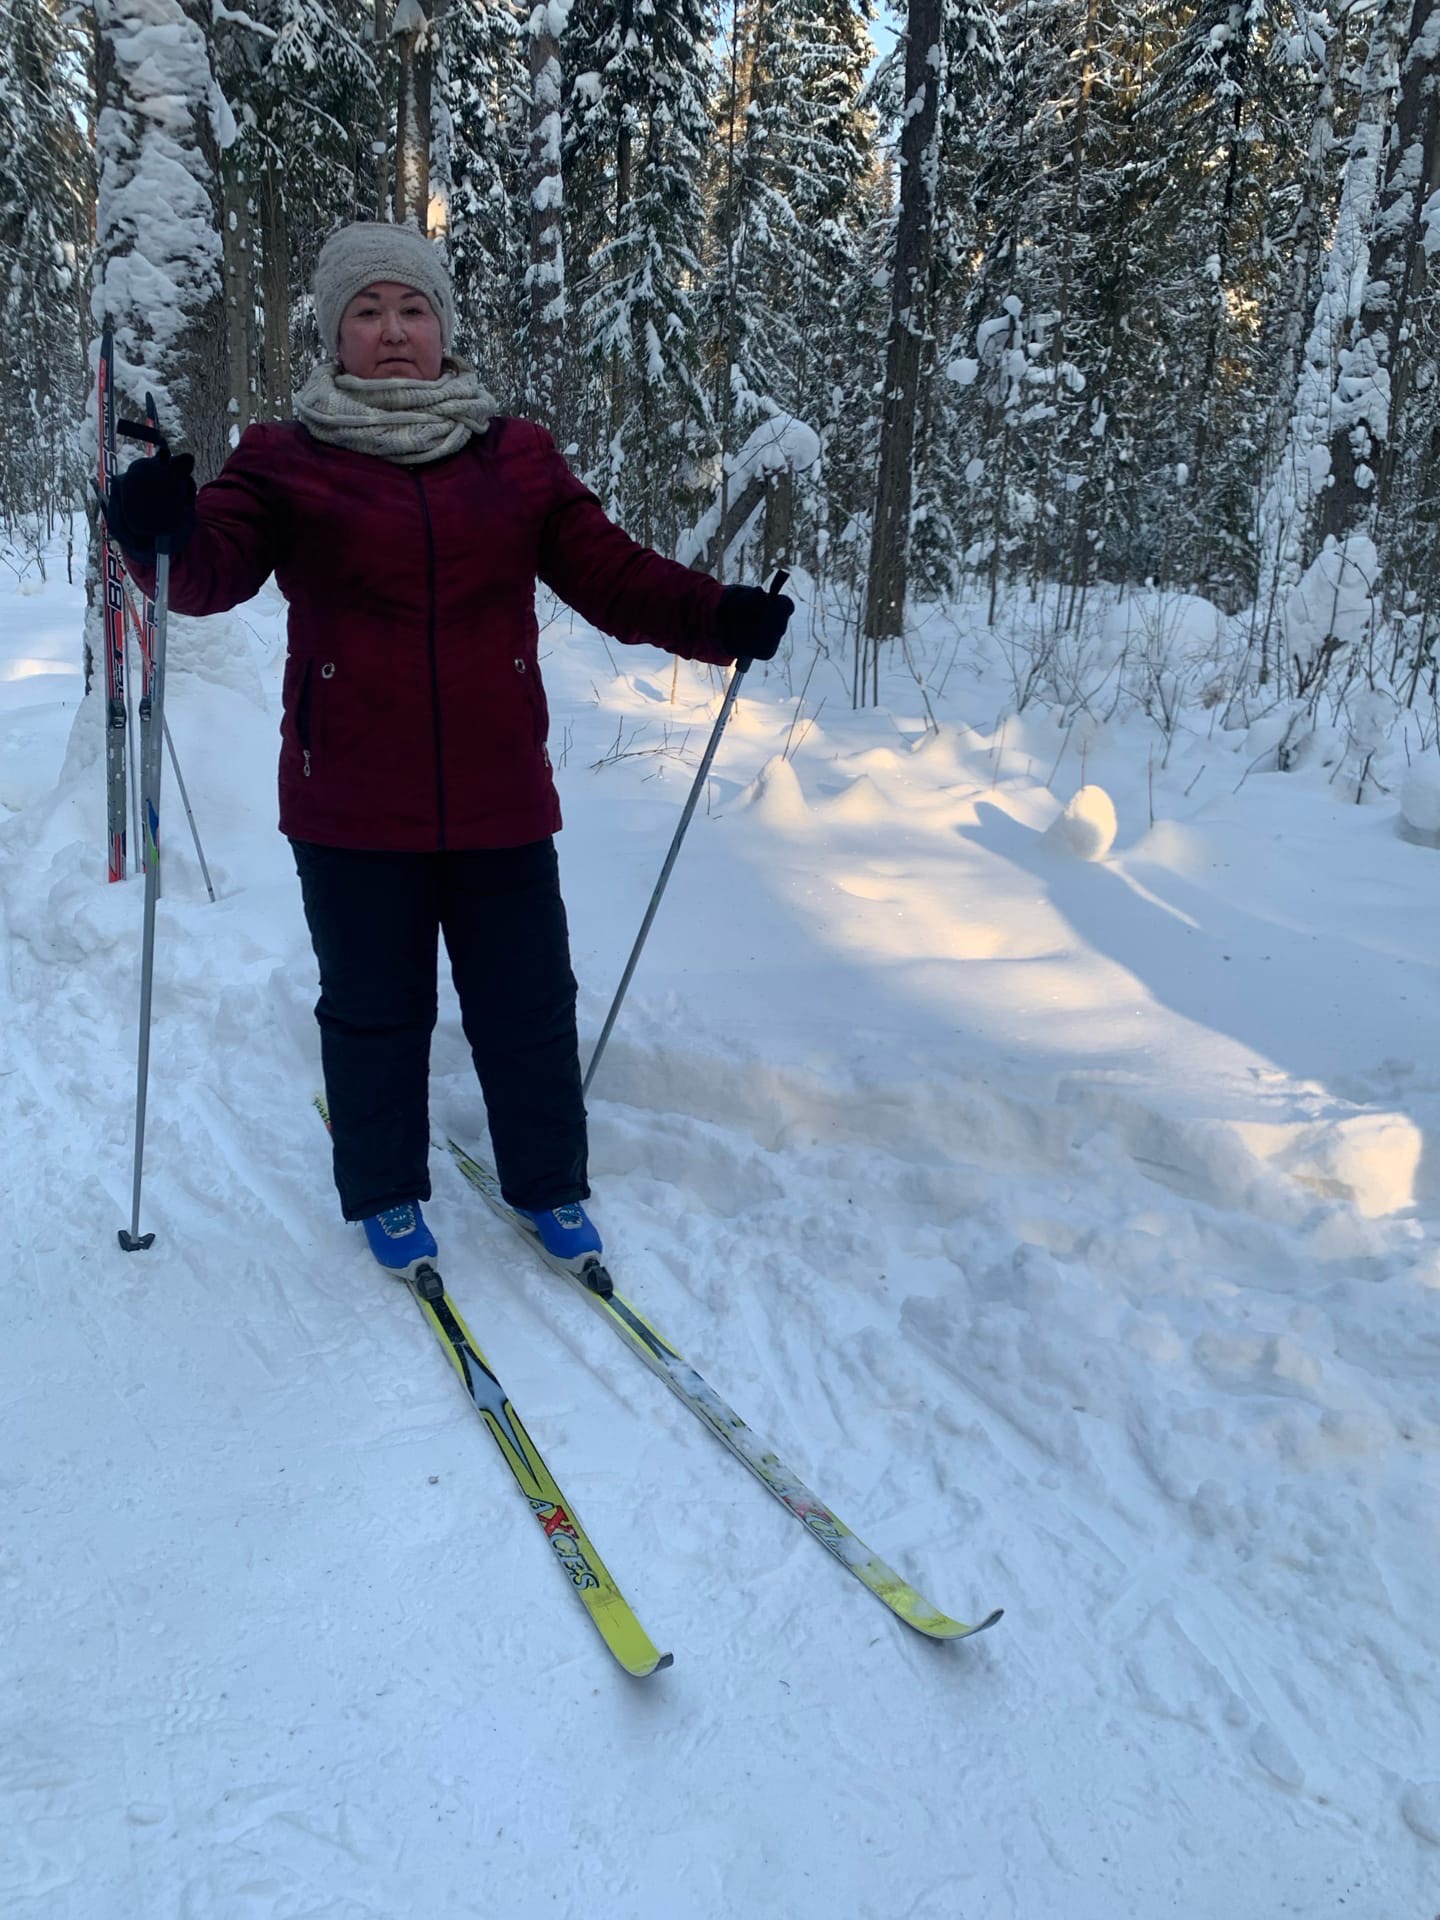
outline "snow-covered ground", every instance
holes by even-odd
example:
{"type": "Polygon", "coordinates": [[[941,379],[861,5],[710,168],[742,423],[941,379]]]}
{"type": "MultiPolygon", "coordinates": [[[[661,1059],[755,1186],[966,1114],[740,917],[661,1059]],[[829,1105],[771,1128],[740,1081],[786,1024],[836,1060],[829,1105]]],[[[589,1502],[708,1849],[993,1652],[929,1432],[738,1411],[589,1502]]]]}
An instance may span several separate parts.
{"type": "MultiPolygon", "coordinates": [[[[887,676],[880,709],[851,714],[843,663],[818,664],[802,617],[793,662],[747,687],[593,1093],[593,1204],[622,1287],[865,1539],[952,1613],[1006,1612],[981,1639],[940,1647],[908,1633],[817,1547],[575,1297],[531,1264],[437,1154],[432,1214],[451,1291],[672,1670],[637,1684],[612,1667],[418,1313],[338,1219],[315,1114],[314,970],[272,798],[283,614],[272,591],[230,619],[174,627],[169,714],[221,899],[206,901],[169,782],[144,1217],[155,1248],[126,1257],[141,885],[104,883],[100,701],[78,701],[79,591],[52,575],[0,590],[0,1119],[11,1244],[0,1361],[0,1904],[5,1920],[729,1920],[740,1914],[883,1920],[1433,1919],[1440,1899],[1440,854],[1401,835],[1395,804],[1345,805],[1321,769],[1246,775],[1261,744],[1198,710],[1172,748],[1141,718],[1088,732],[1013,714],[972,633],[946,629],[932,729],[904,667],[887,676]]],[[[560,841],[586,1036],[598,1031],[719,701],[714,675],[605,645],[561,609],[544,642],[567,830],[560,841]]],[[[484,1139],[453,1003],[435,1040],[435,1124],[484,1139]]]]}

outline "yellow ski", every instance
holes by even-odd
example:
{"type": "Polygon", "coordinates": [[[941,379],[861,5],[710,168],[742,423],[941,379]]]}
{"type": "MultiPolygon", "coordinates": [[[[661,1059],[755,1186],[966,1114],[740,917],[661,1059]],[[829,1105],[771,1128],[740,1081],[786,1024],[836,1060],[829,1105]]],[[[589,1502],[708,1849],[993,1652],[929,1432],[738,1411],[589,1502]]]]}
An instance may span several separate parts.
{"type": "MultiPolygon", "coordinates": [[[[645,1677],[670,1666],[674,1656],[657,1650],[599,1556],[489,1364],[448,1295],[436,1267],[427,1263],[405,1280],[500,1451],[558,1561],[614,1658],[629,1675],[645,1677]]],[[[329,1112],[322,1095],[313,1102],[329,1130],[329,1112]]]]}
{"type": "Polygon", "coordinates": [[[658,1652],[594,1548],[465,1323],[445,1292],[428,1299],[411,1283],[411,1289],[511,1471],[565,1573],[616,1660],[631,1676],[644,1677],[672,1665],[672,1654],[658,1652]]]}
{"type": "Polygon", "coordinates": [[[960,1639],[984,1630],[1000,1620],[1003,1610],[997,1608],[975,1623],[964,1623],[941,1612],[872,1551],[770,1450],[646,1318],[614,1289],[609,1275],[593,1256],[585,1272],[576,1273],[560,1262],[552,1261],[506,1203],[493,1170],[448,1139],[447,1146],[464,1176],[501,1218],[508,1221],[549,1266],[569,1280],[686,1405],[839,1562],[884,1603],[900,1621],[933,1639],[960,1639]]]}

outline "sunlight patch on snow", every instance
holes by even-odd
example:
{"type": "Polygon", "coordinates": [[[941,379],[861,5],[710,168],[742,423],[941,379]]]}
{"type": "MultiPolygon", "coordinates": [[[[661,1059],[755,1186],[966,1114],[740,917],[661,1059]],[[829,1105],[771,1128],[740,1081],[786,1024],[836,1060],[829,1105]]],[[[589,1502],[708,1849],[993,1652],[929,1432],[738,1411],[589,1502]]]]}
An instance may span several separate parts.
{"type": "Polygon", "coordinates": [[[1324,1197],[1346,1201],[1369,1219],[1406,1211],[1415,1204],[1415,1185],[1425,1148],[1424,1134],[1411,1118],[1397,1113],[1367,1113],[1316,1125],[1283,1125],[1261,1122],[1235,1122],[1234,1131],[1253,1153],[1301,1185],[1324,1197]]]}
{"type": "Polygon", "coordinates": [[[912,961],[928,959],[1030,961],[1064,959],[1054,948],[1036,943],[1025,926],[1009,920],[989,920],[943,908],[919,889],[912,877],[836,869],[830,877],[834,889],[856,901],[885,911],[860,914],[850,921],[851,945],[891,960],[912,961]]]}
{"type": "Polygon", "coordinates": [[[0,661],[0,683],[20,682],[28,679],[50,676],[80,679],[80,669],[78,665],[69,665],[61,661],[36,657],[20,657],[0,661]]]}

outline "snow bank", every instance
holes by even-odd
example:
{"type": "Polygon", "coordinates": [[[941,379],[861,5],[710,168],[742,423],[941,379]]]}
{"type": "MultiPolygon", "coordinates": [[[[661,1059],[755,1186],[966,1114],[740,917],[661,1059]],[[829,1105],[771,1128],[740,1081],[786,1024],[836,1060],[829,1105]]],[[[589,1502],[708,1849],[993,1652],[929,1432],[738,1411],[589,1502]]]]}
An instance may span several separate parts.
{"type": "MultiPolygon", "coordinates": [[[[950,1611],[1008,1610],[981,1641],[943,1649],[907,1637],[436,1161],[432,1207],[448,1285],[610,1566],[676,1667],[638,1690],[612,1670],[421,1319],[336,1216],[313,1089],[315,979],[288,850],[273,829],[281,610],[265,595],[232,622],[175,630],[171,720],[222,895],[209,906],[167,805],[143,1263],[114,1244],[128,1210],[140,887],[104,885],[100,706],[33,697],[4,663],[63,659],[41,632],[78,627],[78,592],[0,597],[0,732],[30,768],[0,829],[0,1103],[14,1215],[0,1351],[0,1472],[15,1525],[0,1538],[0,1903],[53,1920],[268,1920],[279,1914],[574,1914],[596,1897],[621,1920],[758,1914],[1067,1920],[1106,1915],[1428,1914],[1440,1841],[1440,1605],[1432,1544],[1440,1527],[1440,1162],[1440,897],[1431,856],[1315,778],[1251,774],[1242,732],[1177,728],[1168,759],[1150,719],[1120,717],[1086,735],[1086,784],[1047,840],[1063,727],[983,666],[984,625],[942,635],[927,717],[903,660],[885,663],[880,708],[849,712],[844,661],[816,659],[827,721],[795,748],[795,703],[778,676],[750,685],[691,830],[591,1096],[593,1205],[619,1285],[870,1544],[950,1611]],[[1116,850],[1113,819],[1146,820],[1156,829],[1116,850]],[[536,1808],[560,1808],[575,1859],[536,1808]]],[[[568,619],[547,628],[544,657],[566,821],[560,852],[588,1053],[645,908],[716,708],[705,670],[614,678],[601,641],[568,619]]],[[[431,1085],[435,1125],[481,1140],[484,1110],[445,983],[431,1085]]]]}

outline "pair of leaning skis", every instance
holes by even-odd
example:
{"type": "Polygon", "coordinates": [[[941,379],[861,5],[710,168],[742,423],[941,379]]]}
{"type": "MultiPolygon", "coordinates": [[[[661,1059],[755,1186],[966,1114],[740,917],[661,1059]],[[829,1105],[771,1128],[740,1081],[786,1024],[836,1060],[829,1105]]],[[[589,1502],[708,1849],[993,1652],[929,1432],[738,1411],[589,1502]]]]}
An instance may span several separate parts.
{"type": "MultiPolygon", "coordinates": [[[[638,1309],[617,1292],[598,1256],[591,1255],[579,1272],[547,1255],[523,1219],[505,1203],[494,1170],[451,1140],[446,1143],[462,1174],[498,1216],[507,1221],[542,1259],[570,1283],[684,1403],[834,1557],[906,1625],[935,1640],[961,1639],[992,1625],[1001,1617],[999,1610],[970,1625],[944,1615],[862,1543],[752,1431],[638,1309]]],[[[672,1655],[658,1651],[600,1558],[434,1268],[424,1265],[407,1284],[499,1449],[568,1578],[616,1661],[630,1674],[641,1678],[671,1665],[672,1655]]]]}

